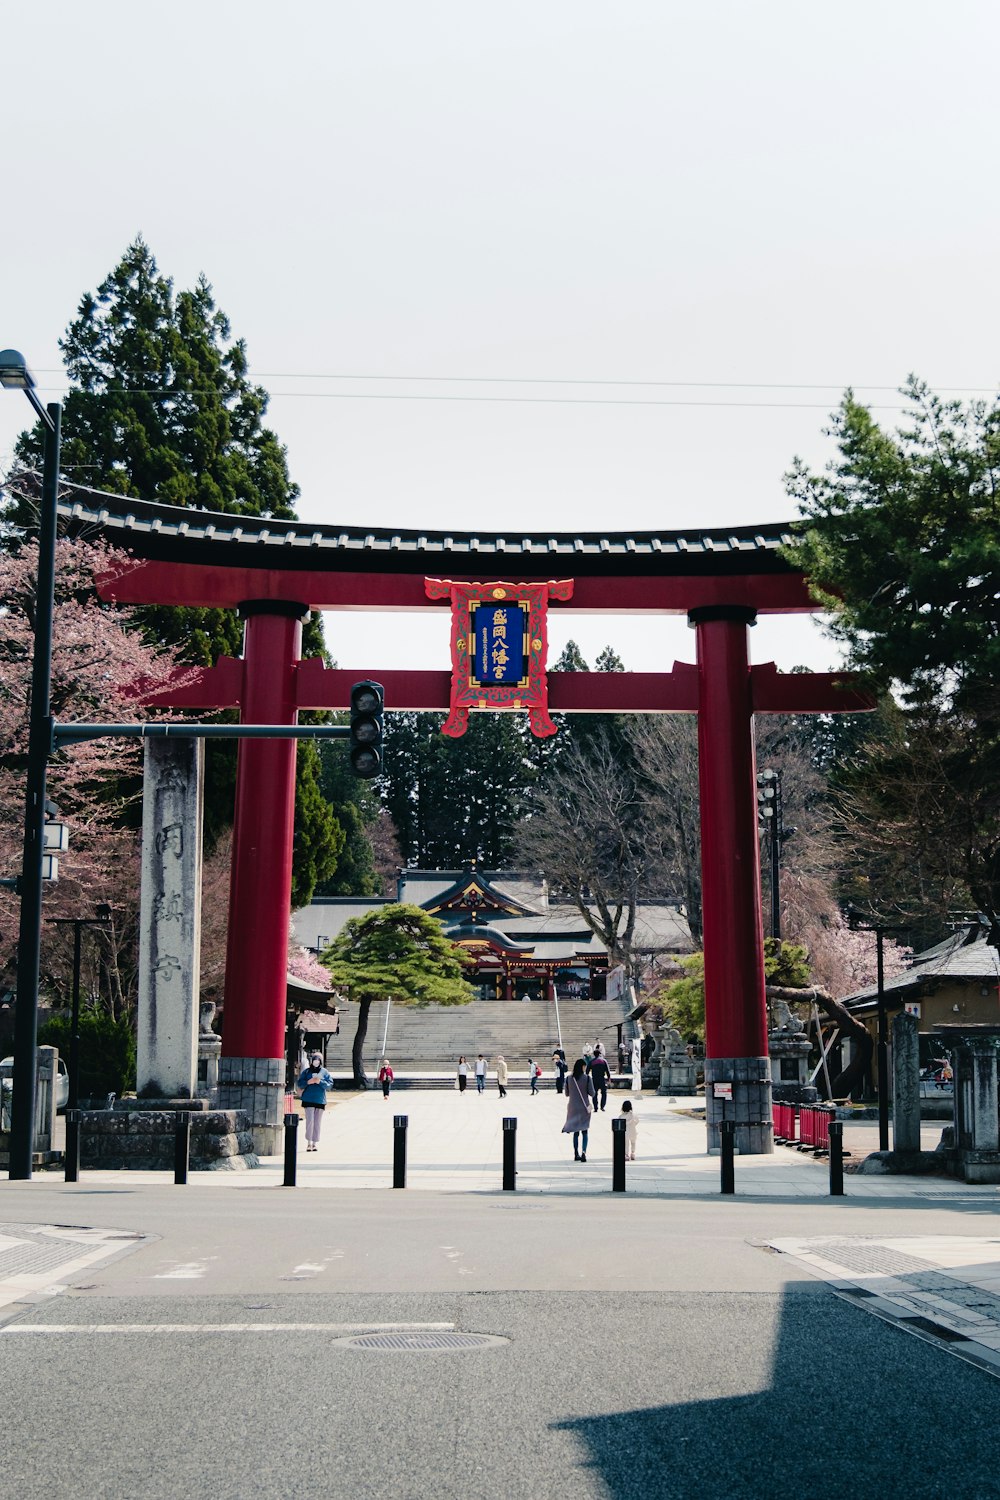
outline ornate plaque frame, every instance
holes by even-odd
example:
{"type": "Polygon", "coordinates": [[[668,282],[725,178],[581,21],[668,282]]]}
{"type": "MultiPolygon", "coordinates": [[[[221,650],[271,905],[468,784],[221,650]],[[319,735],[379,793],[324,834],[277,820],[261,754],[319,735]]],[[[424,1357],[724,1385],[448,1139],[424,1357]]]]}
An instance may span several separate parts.
{"type": "Polygon", "coordinates": [[[550,599],[567,600],[573,595],[573,580],[550,580],[544,583],[486,582],[462,582],[427,577],[424,581],[428,599],[450,598],[452,609],[451,653],[452,671],[450,711],[441,732],[452,737],[460,737],[467,729],[470,710],[527,710],[532,734],[539,738],[554,735],[557,727],[548,713],[546,664],[547,654],[547,608],[550,599]],[[525,613],[525,674],[518,683],[482,683],[473,676],[475,656],[473,622],[475,608],[491,604],[518,605],[525,613]]]}

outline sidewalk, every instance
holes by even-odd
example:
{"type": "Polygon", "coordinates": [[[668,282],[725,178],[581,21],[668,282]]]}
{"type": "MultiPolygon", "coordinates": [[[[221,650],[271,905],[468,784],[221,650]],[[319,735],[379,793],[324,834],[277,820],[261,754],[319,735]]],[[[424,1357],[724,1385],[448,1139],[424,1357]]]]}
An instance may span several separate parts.
{"type": "MultiPolygon", "coordinates": [[[[454,1193],[498,1193],[502,1190],[503,1118],[517,1118],[518,1193],[600,1196],[611,1192],[612,1160],[611,1121],[620,1110],[621,1096],[609,1096],[607,1111],[593,1118],[585,1164],[573,1162],[571,1137],[561,1134],[566,1104],[550,1085],[536,1096],[520,1090],[501,1101],[494,1084],[481,1096],[474,1090],[401,1090],[384,1100],[379,1089],[346,1098],[333,1095],[325,1114],[319,1150],[305,1152],[304,1123],[298,1129],[297,1183],[302,1188],[391,1189],[395,1115],[407,1116],[407,1189],[454,1193]]],[[[642,1196],[706,1197],[720,1194],[720,1161],[706,1152],[704,1122],[685,1113],[686,1106],[649,1094],[634,1099],[638,1124],[637,1161],[627,1163],[627,1193],[642,1196]]],[[[736,1196],[757,1198],[815,1198],[828,1196],[828,1163],[779,1146],[771,1156],[736,1156],[735,1169],[736,1196]]],[[[844,1178],[846,1198],[978,1203],[990,1208],[1000,1207],[1000,1185],[971,1185],[950,1178],[848,1175],[844,1178]]],[[[264,1158],[255,1171],[191,1172],[190,1185],[253,1189],[282,1183],[283,1157],[264,1158]]],[[[113,1173],[87,1170],[80,1175],[87,1183],[173,1183],[172,1172],[113,1173]]],[[[867,1122],[852,1129],[857,1154],[864,1154],[878,1143],[867,1122]]],[[[930,1127],[926,1144],[930,1150],[939,1138],[939,1127],[930,1127]]]]}

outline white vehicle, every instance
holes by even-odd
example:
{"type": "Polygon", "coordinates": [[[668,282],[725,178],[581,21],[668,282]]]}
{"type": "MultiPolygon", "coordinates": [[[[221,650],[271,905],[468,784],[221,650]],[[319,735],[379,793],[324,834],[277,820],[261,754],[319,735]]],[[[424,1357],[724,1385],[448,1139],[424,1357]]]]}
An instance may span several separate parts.
{"type": "MultiPolygon", "coordinates": [[[[12,1081],[14,1060],[12,1056],[0,1060],[0,1095],[2,1095],[2,1105],[5,1116],[10,1106],[10,1096],[12,1092],[12,1081]]],[[[68,1069],[63,1058],[59,1057],[57,1067],[56,1092],[56,1111],[63,1111],[68,1104],[69,1090],[68,1069]]]]}

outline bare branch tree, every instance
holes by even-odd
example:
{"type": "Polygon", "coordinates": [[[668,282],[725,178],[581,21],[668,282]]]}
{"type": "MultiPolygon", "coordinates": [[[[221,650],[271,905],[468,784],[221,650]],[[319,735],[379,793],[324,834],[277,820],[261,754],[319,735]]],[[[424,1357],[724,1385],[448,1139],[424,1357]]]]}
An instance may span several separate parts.
{"type": "Polygon", "coordinates": [[[634,962],[632,949],[638,900],[649,892],[659,862],[657,838],[650,828],[649,810],[633,770],[603,732],[591,738],[585,748],[570,743],[539,795],[535,812],[523,829],[523,846],[529,859],[545,872],[553,888],[566,894],[592,932],[607,946],[612,963],[622,963],[631,974],[634,962]]]}

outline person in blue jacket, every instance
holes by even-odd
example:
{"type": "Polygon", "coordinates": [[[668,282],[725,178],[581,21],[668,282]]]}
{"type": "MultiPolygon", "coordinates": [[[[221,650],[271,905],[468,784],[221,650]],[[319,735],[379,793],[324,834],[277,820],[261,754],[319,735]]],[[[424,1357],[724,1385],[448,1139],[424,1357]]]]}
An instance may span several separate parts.
{"type": "Polygon", "coordinates": [[[320,1053],[312,1053],[309,1065],[301,1074],[297,1085],[300,1090],[306,1121],[306,1151],[316,1151],[319,1140],[327,1093],[334,1085],[334,1078],[324,1067],[320,1053]]]}

